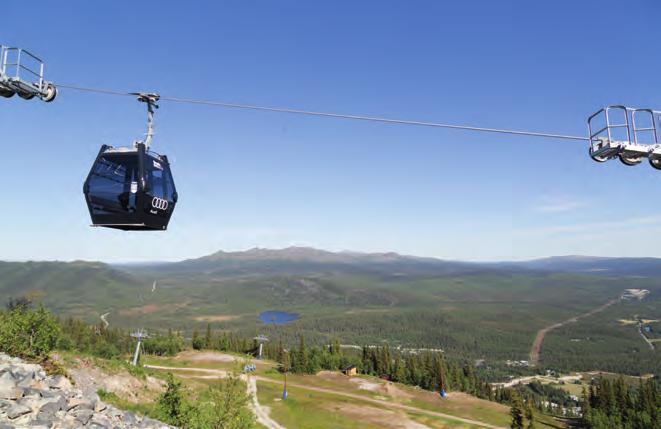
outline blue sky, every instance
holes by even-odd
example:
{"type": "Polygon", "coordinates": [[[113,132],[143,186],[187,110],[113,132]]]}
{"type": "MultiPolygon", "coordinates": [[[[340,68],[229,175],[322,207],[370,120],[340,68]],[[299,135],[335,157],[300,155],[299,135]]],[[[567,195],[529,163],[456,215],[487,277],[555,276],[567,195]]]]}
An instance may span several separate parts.
{"type": "MultiPolygon", "coordinates": [[[[661,256],[658,237],[661,232],[661,173],[644,164],[633,169],[613,161],[604,165],[589,160],[586,143],[389,125],[165,103],[158,112],[154,149],[170,156],[180,200],[167,233],[130,233],[90,228],[81,186],[100,144],[127,145],[144,133],[144,108],[132,99],[63,91],[54,103],[0,99],[0,176],[3,192],[0,214],[0,260],[80,259],[114,261],[173,260],[224,250],[304,245],[336,250],[389,251],[464,260],[524,259],[559,254],[661,256]]],[[[0,43],[28,48],[46,60],[48,78],[58,82],[131,91],[152,90],[167,95],[423,120],[586,135],[585,117],[608,103],[661,109],[658,43],[661,6],[656,1],[540,2],[335,1],[331,2],[261,1],[183,2],[167,1],[109,1],[30,2],[35,14],[26,15],[24,1],[3,1],[0,43]]]]}

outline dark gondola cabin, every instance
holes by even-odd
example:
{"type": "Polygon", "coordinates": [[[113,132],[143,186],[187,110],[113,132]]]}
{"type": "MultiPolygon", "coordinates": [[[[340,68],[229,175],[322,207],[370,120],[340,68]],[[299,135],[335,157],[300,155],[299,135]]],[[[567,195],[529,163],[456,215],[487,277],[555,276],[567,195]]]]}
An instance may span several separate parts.
{"type": "Polygon", "coordinates": [[[106,145],[102,146],[84,185],[84,192],[93,225],[124,230],[166,230],[177,200],[177,194],[167,157],[146,150],[144,143],[138,143],[132,148],[114,148],[106,145]]]}

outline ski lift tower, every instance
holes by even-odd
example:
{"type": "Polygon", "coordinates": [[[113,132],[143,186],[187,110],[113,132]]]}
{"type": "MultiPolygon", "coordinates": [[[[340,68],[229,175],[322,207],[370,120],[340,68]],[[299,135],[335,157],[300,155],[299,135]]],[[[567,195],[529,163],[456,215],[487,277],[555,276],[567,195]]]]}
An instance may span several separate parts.
{"type": "Polygon", "coordinates": [[[260,334],[256,337],[252,338],[255,340],[259,343],[259,346],[258,359],[262,360],[263,349],[263,345],[264,343],[269,341],[269,339],[265,336],[260,334]]]}
{"type": "Polygon", "coordinates": [[[0,45],[0,97],[10,98],[16,95],[25,100],[32,100],[35,96],[46,102],[51,102],[57,97],[57,87],[51,82],[44,80],[44,63],[42,60],[25,49],[0,45]]]}
{"type": "Polygon", "coordinates": [[[144,339],[150,338],[149,337],[148,333],[142,330],[138,330],[130,334],[131,336],[132,337],[137,338],[137,344],[132,362],[132,366],[137,366],[141,345],[144,339]]]}

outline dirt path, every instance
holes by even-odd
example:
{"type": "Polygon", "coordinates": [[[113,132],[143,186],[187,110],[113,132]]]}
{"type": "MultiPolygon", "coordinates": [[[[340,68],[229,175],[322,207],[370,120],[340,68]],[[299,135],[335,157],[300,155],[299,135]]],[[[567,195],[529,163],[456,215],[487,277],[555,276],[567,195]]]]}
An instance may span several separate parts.
{"type": "MultiPolygon", "coordinates": [[[[497,426],[482,422],[439,412],[424,409],[416,407],[368,397],[363,395],[350,393],[331,389],[293,383],[288,383],[288,386],[323,393],[341,396],[379,405],[389,410],[396,409],[434,416],[483,428],[494,429],[503,429],[503,427],[497,426]]],[[[260,407],[257,401],[256,381],[260,381],[270,383],[281,384],[280,381],[260,376],[251,376],[248,390],[256,405],[258,411],[266,413],[265,417],[276,426],[271,426],[267,425],[260,420],[260,415],[255,412],[259,422],[271,429],[285,429],[282,426],[268,417],[268,411],[264,410],[264,407],[260,407]],[[251,390],[250,384],[254,384],[254,390],[251,390]]],[[[226,371],[212,369],[198,368],[191,368],[169,367],[145,365],[146,368],[176,371],[199,372],[211,374],[215,374],[221,378],[227,375],[226,371]]]]}
{"type": "Polygon", "coordinates": [[[529,362],[531,366],[536,366],[539,362],[542,344],[547,333],[553,330],[568,324],[570,323],[574,323],[583,318],[588,317],[604,310],[610,306],[620,301],[621,297],[618,297],[609,301],[601,306],[580,315],[571,318],[564,321],[553,324],[538,331],[535,338],[529,354],[529,362]]]}
{"type": "Polygon", "coordinates": [[[103,323],[104,323],[104,327],[107,329],[109,325],[109,323],[106,318],[110,313],[111,312],[107,312],[103,314],[100,317],[103,323]]]}
{"type": "MultiPolygon", "coordinates": [[[[247,383],[247,393],[250,398],[250,406],[256,417],[258,423],[269,429],[287,429],[269,417],[269,409],[260,405],[257,395],[257,386],[255,377],[250,377],[245,374],[241,374],[240,378],[247,383]]],[[[162,366],[150,365],[143,365],[146,368],[161,370],[179,371],[202,372],[214,375],[198,376],[191,376],[197,378],[223,378],[228,376],[228,371],[211,369],[193,368],[183,368],[162,366]]]]}

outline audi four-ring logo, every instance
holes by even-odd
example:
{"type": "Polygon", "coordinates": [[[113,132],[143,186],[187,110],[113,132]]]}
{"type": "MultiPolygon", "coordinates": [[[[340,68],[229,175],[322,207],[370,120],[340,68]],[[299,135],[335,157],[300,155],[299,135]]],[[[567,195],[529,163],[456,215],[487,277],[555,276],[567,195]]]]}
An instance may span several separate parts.
{"type": "Polygon", "coordinates": [[[151,203],[152,207],[158,209],[163,210],[167,210],[168,206],[168,201],[164,199],[156,197],[154,197],[151,203]]]}

